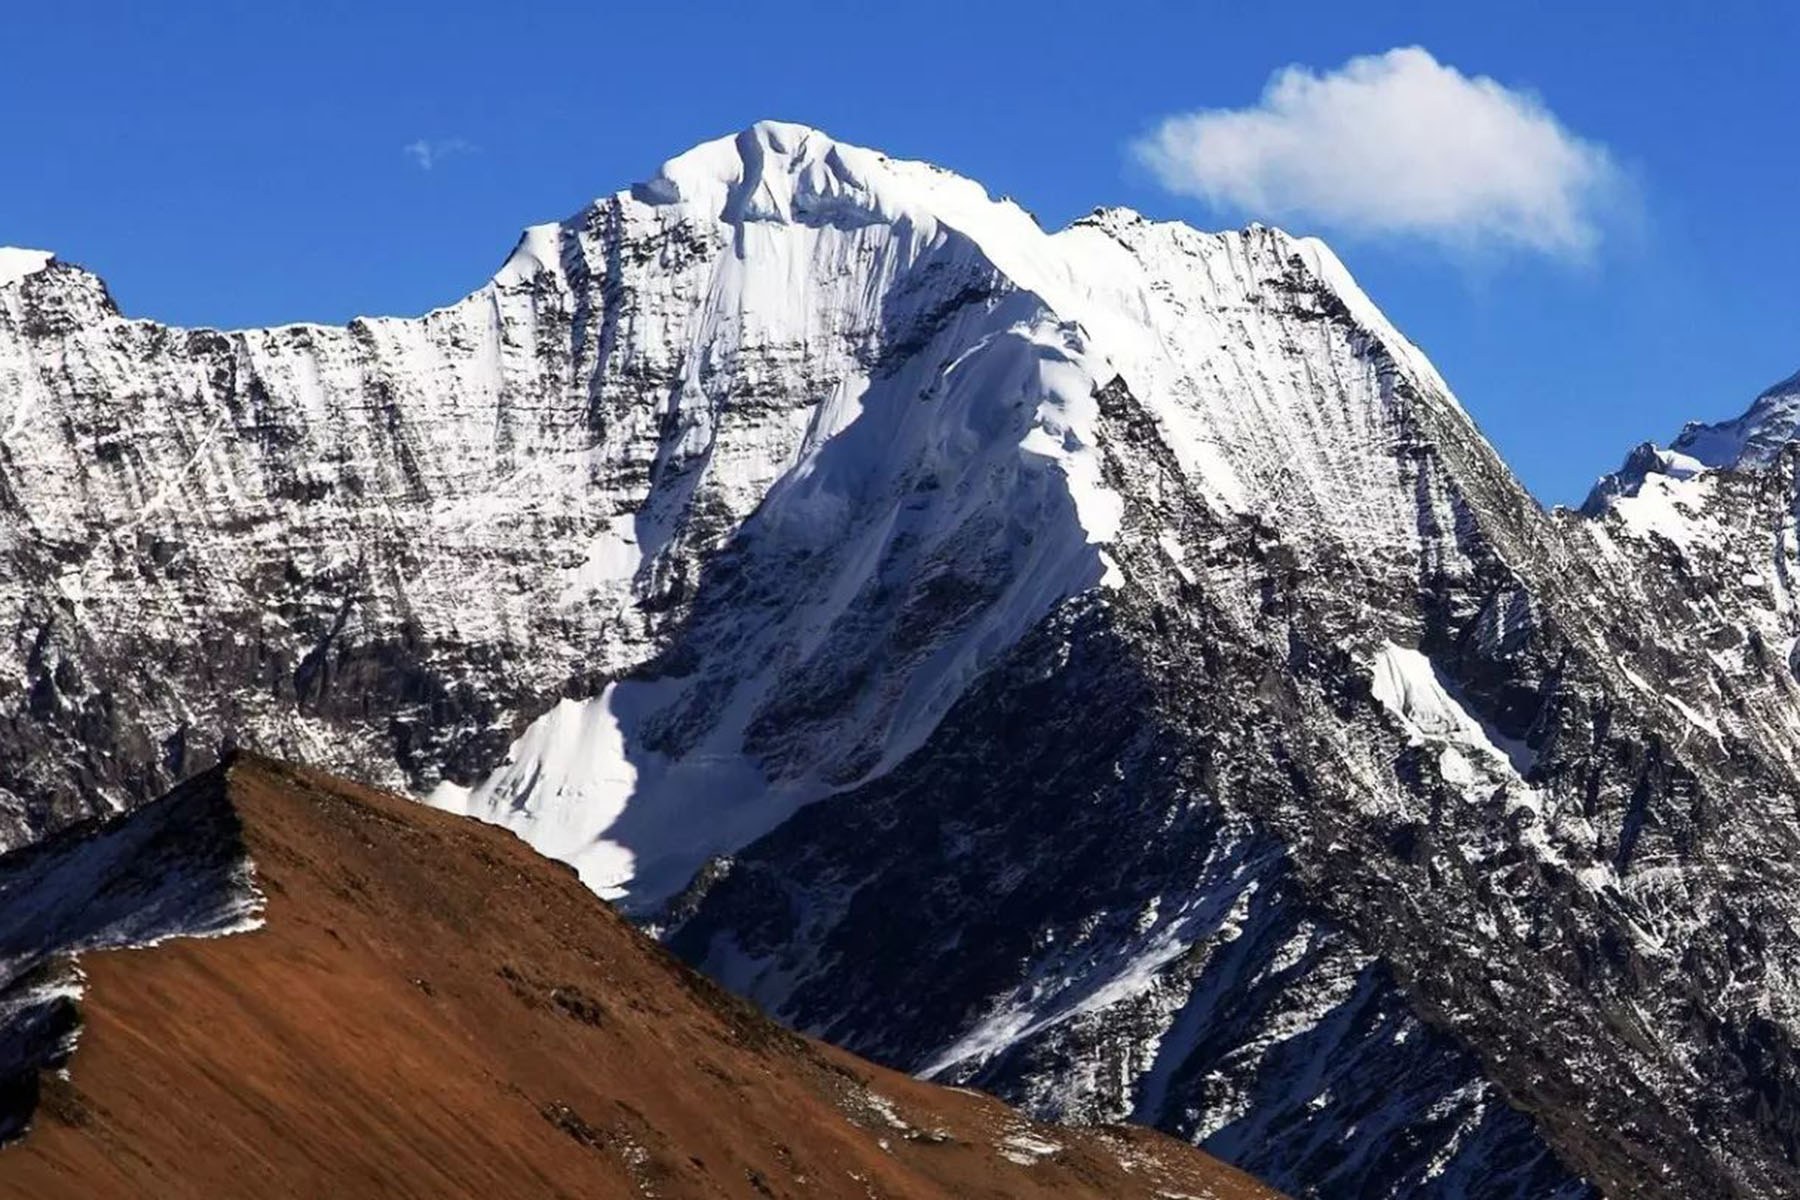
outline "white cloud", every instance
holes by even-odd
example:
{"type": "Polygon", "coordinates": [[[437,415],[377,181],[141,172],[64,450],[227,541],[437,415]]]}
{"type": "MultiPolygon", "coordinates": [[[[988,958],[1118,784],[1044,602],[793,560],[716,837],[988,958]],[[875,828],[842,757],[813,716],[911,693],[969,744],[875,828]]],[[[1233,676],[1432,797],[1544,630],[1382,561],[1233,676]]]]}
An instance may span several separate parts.
{"type": "Polygon", "coordinates": [[[463,138],[429,139],[421,138],[403,146],[402,151],[414,160],[417,166],[428,172],[444,160],[454,156],[473,152],[477,147],[463,138]]]}
{"type": "Polygon", "coordinates": [[[1167,189],[1269,220],[1314,222],[1355,235],[1405,235],[1460,249],[1505,247],[1579,258],[1597,245],[1604,211],[1620,193],[1621,177],[1604,147],[1571,134],[1535,95],[1441,64],[1423,48],[1411,47],[1353,59],[1334,72],[1320,74],[1295,65],[1274,73],[1255,107],[1205,110],[1166,118],[1132,150],[1167,189]]]}

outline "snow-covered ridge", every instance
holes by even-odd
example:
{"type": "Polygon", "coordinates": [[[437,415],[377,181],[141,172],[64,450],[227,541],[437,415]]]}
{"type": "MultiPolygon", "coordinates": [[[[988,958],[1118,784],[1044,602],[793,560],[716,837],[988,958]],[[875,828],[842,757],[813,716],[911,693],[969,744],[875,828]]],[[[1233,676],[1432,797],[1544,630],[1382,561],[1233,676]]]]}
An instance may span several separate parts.
{"type": "MultiPolygon", "coordinates": [[[[1179,222],[1153,222],[1125,208],[1103,209],[1052,234],[1011,199],[993,199],[980,184],[930,164],[896,159],[796,124],[764,122],[671,159],[650,179],[562,223],[530,228],[499,277],[504,283],[542,270],[559,276],[571,235],[607,206],[642,201],[669,212],[664,219],[718,224],[741,259],[769,255],[788,227],[894,226],[907,240],[963,242],[1014,287],[1039,297],[1053,315],[1079,326],[1088,337],[1089,370],[1102,381],[1121,373],[1135,394],[1153,399],[1174,447],[1216,504],[1229,509],[1322,518],[1349,505],[1366,509],[1357,518],[1391,526],[1382,536],[1404,544],[1410,517],[1367,502],[1387,489],[1367,471],[1391,475],[1386,464],[1366,462],[1365,445],[1335,449],[1349,430],[1323,425],[1340,417],[1330,397],[1316,394],[1317,374],[1340,369],[1322,353],[1305,354],[1303,372],[1246,375],[1246,361],[1269,362],[1281,353],[1253,328],[1267,319],[1257,308],[1280,294],[1307,287],[1340,306],[1427,402],[1442,403],[1466,424],[1455,398],[1426,357],[1392,326],[1325,243],[1256,224],[1236,232],[1204,233],[1179,222]]],[[[1370,377],[1362,413],[1343,412],[1379,440],[1393,416],[1385,386],[1370,377]]],[[[785,307],[785,298],[761,294],[739,298],[745,308],[785,307]]]]}
{"type": "Polygon", "coordinates": [[[55,258],[51,252],[0,245],[0,288],[9,285],[45,268],[55,258]]]}
{"type": "Polygon", "coordinates": [[[12,983],[48,956],[94,950],[145,947],[170,938],[222,936],[259,927],[264,900],[255,884],[254,866],[242,845],[237,816],[226,798],[222,767],[162,799],[110,819],[74,828],[44,842],[0,857],[0,986],[12,983]]]}
{"type": "Polygon", "coordinates": [[[1632,449],[1620,469],[1599,479],[1581,508],[1585,514],[1596,517],[1619,507],[1619,501],[1637,496],[1648,480],[1661,479],[1659,490],[1675,490],[1672,485],[1710,470],[1763,470],[1774,464],[1783,448],[1800,437],[1800,373],[1765,389],[1740,416],[1716,423],[1688,422],[1666,450],[1649,441],[1632,449]]]}
{"type": "Polygon", "coordinates": [[[1708,467],[1719,468],[1758,468],[1770,465],[1783,446],[1800,435],[1800,372],[1761,392],[1746,412],[1735,419],[1714,424],[1689,423],[1672,444],[1672,449],[1708,467]]]}

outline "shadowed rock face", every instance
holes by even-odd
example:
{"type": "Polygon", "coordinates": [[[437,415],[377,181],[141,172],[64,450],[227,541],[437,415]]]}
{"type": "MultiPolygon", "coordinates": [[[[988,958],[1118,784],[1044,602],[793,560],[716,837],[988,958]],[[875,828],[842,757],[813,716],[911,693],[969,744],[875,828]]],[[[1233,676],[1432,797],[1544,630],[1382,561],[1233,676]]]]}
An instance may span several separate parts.
{"type": "MultiPolygon", "coordinates": [[[[5,933],[8,952],[81,949],[80,1045],[48,1066],[29,1134],[0,1151],[0,1196],[207,1196],[241,1192],[247,1179],[274,1195],[869,1196],[1200,1196],[1248,1200],[1275,1194],[1179,1142],[1139,1129],[1060,1130],[1035,1125],[988,1097],[919,1083],[780,1029],[636,933],[561,868],[502,832],[295,768],[243,756],[131,814],[0,860],[10,913],[31,905],[42,919],[5,933]],[[197,941],[244,926],[246,852],[267,905],[255,931],[197,941]],[[100,903],[79,917],[59,901],[73,872],[91,880],[100,903]],[[167,938],[151,948],[117,952],[151,935],[167,938]]],[[[22,1015],[9,1006],[3,1034],[10,1046],[22,1015]]]]}
{"type": "MultiPolygon", "coordinates": [[[[1710,621],[1645,617],[1644,601],[1682,586],[1628,530],[1543,517],[1472,447],[1422,419],[1412,425],[1420,473],[1449,480],[1461,569],[1423,565],[1415,593],[1395,595],[1350,556],[1286,543],[1276,529],[1221,520],[1175,481],[1173,454],[1109,455],[1109,477],[1129,500],[1114,554],[1127,583],[1068,603],[963,698],[922,750],[885,778],[825,800],[714,868],[671,911],[677,948],[797,1026],[937,1078],[979,1081],[1038,1111],[1069,1117],[1131,1116],[1189,1136],[1296,1192],[1530,1196],[1600,1189],[1617,1195],[1785,1195],[1795,1186],[1793,1022],[1770,1017],[1792,1004],[1794,830],[1790,775],[1793,687],[1783,665],[1702,651],[1710,621]],[[1742,981],[1700,996],[1695,978],[1742,981]],[[1667,640],[1638,640],[1651,620],[1667,640]]],[[[1152,424],[1122,383],[1102,393],[1107,446],[1152,444],[1152,424]]]]}
{"type": "Polygon", "coordinates": [[[1787,1196],[1800,1188],[1800,927],[1794,502],[1786,390],[1677,453],[1642,451],[1581,518],[1539,509],[1436,376],[1320,244],[1260,228],[1215,235],[1107,209],[1052,235],[967,181],[784,125],[762,125],[675,158],[652,180],[528,234],[490,285],[424,319],[225,333],[171,330],[119,316],[92,275],[36,259],[0,290],[0,605],[13,614],[14,652],[0,659],[0,781],[15,843],[102,806],[149,797],[233,740],[336,766],[509,826],[667,935],[683,954],[798,1025],[903,1068],[990,1085],[1042,1115],[1149,1121],[1314,1194],[1787,1196]]]}

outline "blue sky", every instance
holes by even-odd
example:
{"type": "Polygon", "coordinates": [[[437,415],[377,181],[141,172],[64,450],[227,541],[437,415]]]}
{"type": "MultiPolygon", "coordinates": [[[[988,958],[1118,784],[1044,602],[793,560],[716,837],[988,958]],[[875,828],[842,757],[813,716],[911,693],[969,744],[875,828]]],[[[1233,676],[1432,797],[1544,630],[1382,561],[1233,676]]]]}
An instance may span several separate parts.
{"type": "Polygon", "coordinates": [[[1326,236],[1376,301],[1430,355],[1520,475],[1547,502],[1574,501],[1637,440],[1667,440],[1685,419],[1733,416],[1764,386],[1800,368],[1800,227],[1797,223],[1800,7],[1721,0],[1705,5],[1511,3],[1479,16],[1470,5],[1146,0],[853,4],[806,1],[644,4],[284,3],[236,4],[13,6],[7,16],[6,86],[0,89],[0,242],[46,248],[101,272],[128,313],[180,323],[242,325],[420,311],[468,292],[499,264],[520,226],[565,215],[691,145],[769,116],[813,124],[847,140],[941,163],[1020,200],[1051,228],[1103,203],[1218,228],[1249,220],[1242,187],[1207,200],[1165,188],[1169,178],[1129,148],[1174,114],[1257,105],[1273,72],[1291,64],[1330,74],[1353,58],[1418,45],[1446,67],[1534,97],[1568,137],[1604,157],[1613,186],[1582,224],[1593,244],[1571,249],[1566,238],[1452,240],[1330,212],[1333,189],[1295,204],[1279,171],[1264,178],[1263,207],[1284,207],[1282,225],[1326,236]]]}

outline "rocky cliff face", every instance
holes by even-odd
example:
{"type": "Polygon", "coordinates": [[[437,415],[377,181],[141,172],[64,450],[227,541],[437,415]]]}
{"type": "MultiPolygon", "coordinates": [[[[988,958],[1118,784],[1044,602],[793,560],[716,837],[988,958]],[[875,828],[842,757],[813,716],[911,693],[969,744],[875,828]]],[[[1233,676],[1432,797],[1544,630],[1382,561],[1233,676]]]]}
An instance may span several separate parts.
{"type": "MultiPolygon", "coordinates": [[[[3,749],[15,841],[86,806],[126,803],[234,737],[427,791],[435,803],[508,824],[661,929],[682,952],[797,1025],[914,1072],[980,1083],[1048,1115],[1155,1122],[1304,1194],[1781,1195],[1800,1187],[1795,782],[1788,451],[1722,468],[1686,450],[1643,453],[1578,516],[1544,513],[1512,478],[1423,357],[1387,323],[1323,246],[1262,228],[1214,235],[1106,209],[1054,235],[965,180],[784,125],[762,125],[670,161],[654,179],[529,234],[494,281],[462,303],[420,319],[225,334],[171,331],[118,316],[93,277],[51,261],[0,285],[4,600],[17,614],[3,749]]],[[[1721,438],[1764,450],[1786,434],[1721,438]]]]}

